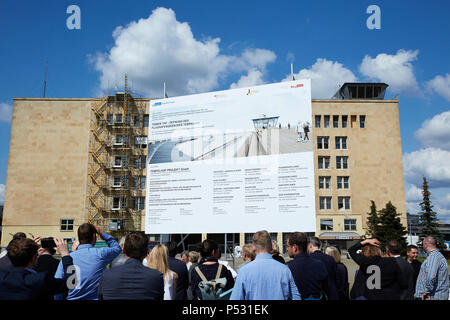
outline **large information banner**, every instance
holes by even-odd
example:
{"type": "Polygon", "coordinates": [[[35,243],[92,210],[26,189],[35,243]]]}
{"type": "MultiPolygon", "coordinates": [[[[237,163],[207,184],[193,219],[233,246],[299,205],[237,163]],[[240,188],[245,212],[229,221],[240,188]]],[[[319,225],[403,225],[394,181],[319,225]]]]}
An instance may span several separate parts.
{"type": "Polygon", "coordinates": [[[264,229],[270,232],[286,232],[299,231],[312,232],[316,231],[315,208],[314,171],[310,78],[266,85],[156,100],[151,100],[148,153],[146,205],[146,234],[173,233],[228,233],[253,232],[264,229]]]}

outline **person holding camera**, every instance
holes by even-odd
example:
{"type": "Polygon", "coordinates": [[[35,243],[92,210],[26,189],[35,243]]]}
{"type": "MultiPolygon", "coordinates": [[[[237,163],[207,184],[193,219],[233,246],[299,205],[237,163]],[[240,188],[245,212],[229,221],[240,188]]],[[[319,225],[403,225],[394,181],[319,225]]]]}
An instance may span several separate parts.
{"type": "Polygon", "coordinates": [[[55,259],[53,256],[56,252],[55,248],[56,244],[53,237],[41,239],[41,248],[38,249],[38,256],[36,264],[34,268],[37,272],[47,272],[53,277],[55,274],[59,264],[59,260],[55,259]]]}
{"type": "Polygon", "coordinates": [[[62,258],[61,264],[62,264],[63,275],[62,279],[56,279],[47,272],[37,272],[33,268],[35,265],[39,249],[39,245],[31,239],[24,238],[10,242],[7,248],[7,254],[13,266],[8,270],[0,270],[0,300],[44,300],[56,294],[66,292],[69,275],[66,270],[74,263],[69,254],[67,244],[63,239],[58,238],[54,238],[55,246],[62,258]]]}
{"type": "MultiPolygon", "coordinates": [[[[73,259],[73,261],[79,280],[74,287],[70,289],[67,296],[66,300],[98,300],[98,287],[100,278],[103,272],[110,263],[120,254],[122,250],[118,242],[110,235],[105,232],[99,227],[88,223],[84,223],[78,227],[78,241],[72,245],[72,251],[70,255],[73,259]],[[97,233],[105,241],[108,247],[95,248],[97,233]]],[[[63,266],[60,262],[54,278],[63,278],[63,266]]],[[[56,297],[57,300],[62,299],[62,297],[56,297]]]]}

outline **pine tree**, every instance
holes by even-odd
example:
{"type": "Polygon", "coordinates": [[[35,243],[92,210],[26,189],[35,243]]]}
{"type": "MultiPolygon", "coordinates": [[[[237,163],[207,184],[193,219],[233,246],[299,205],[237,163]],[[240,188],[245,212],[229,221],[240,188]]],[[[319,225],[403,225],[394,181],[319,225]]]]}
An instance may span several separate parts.
{"type": "Polygon", "coordinates": [[[390,202],[386,203],[386,207],[379,211],[378,215],[379,219],[379,226],[377,229],[377,238],[381,243],[384,248],[389,240],[397,240],[400,244],[403,249],[402,253],[406,252],[407,241],[406,243],[407,230],[406,227],[402,224],[400,219],[401,215],[397,213],[396,207],[390,202]]]}
{"type": "Polygon", "coordinates": [[[378,213],[376,209],[376,205],[374,201],[372,199],[371,201],[370,211],[368,214],[366,232],[367,230],[367,236],[370,238],[377,238],[378,234],[379,224],[379,218],[378,213]]]}
{"type": "Polygon", "coordinates": [[[420,204],[421,210],[419,218],[419,239],[418,244],[421,248],[424,237],[431,236],[436,240],[437,248],[441,249],[445,249],[444,239],[441,233],[438,228],[438,221],[437,217],[436,212],[433,211],[433,206],[430,199],[431,194],[428,188],[428,183],[425,177],[423,177],[423,191],[422,189],[423,200],[420,204]]]}

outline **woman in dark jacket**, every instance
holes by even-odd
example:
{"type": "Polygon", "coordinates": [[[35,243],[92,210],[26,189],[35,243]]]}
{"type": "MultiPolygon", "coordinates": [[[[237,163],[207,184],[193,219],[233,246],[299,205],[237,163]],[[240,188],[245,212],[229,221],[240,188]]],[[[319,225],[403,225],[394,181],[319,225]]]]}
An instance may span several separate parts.
{"type": "MultiPolygon", "coordinates": [[[[202,258],[197,265],[203,275],[209,280],[215,279],[218,271],[219,265],[218,259],[215,256],[218,249],[217,241],[206,239],[201,244],[199,247],[200,254],[202,258]]],[[[191,285],[190,283],[193,299],[194,300],[202,300],[202,295],[200,289],[198,285],[202,280],[196,269],[194,268],[191,274],[191,285]]],[[[225,287],[224,292],[229,290],[233,288],[234,284],[234,280],[230,271],[223,265],[219,278],[226,278],[227,282],[225,287]]]]}
{"type": "Polygon", "coordinates": [[[345,265],[341,261],[341,254],[340,250],[336,247],[331,246],[326,248],[325,253],[333,257],[335,261],[337,266],[336,275],[336,286],[338,294],[339,300],[349,300],[349,288],[348,275],[348,271],[345,265]]]}
{"type": "Polygon", "coordinates": [[[380,243],[377,239],[368,239],[357,243],[348,250],[351,257],[360,267],[356,276],[354,284],[351,291],[351,295],[352,299],[383,300],[400,300],[401,290],[408,287],[408,283],[404,282],[400,274],[400,269],[394,258],[385,258],[381,256],[380,243]],[[357,252],[362,249],[361,255],[357,252]]]}

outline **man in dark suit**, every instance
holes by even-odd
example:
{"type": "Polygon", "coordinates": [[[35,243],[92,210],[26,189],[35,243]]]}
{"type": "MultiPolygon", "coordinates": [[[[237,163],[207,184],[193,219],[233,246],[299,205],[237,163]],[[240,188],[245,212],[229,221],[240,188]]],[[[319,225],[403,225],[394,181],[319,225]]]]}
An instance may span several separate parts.
{"type": "Polygon", "coordinates": [[[327,287],[328,275],[327,269],[322,261],[313,258],[307,254],[307,246],[308,242],[305,234],[299,232],[295,232],[288,237],[287,244],[287,250],[290,257],[294,259],[290,261],[286,264],[290,269],[299,292],[303,300],[318,300],[322,298],[322,294],[326,291],[327,287]]]}
{"type": "Polygon", "coordinates": [[[154,269],[145,266],[141,263],[148,252],[148,239],[146,235],[140,232],[132,232],[126,237],[122,251],[126,259],[125,263],[110,269],[105,269],[99,282],[98,295],[99,299],[104,300],[163,300],[164,294],[164,282],[162,273],[154,269]]]}
{"type": "Polygon", "coordinates": [[[401,290],[400,300],[413,300],[415,291],[414,271],[411,265],[405,260],[400,256],[401,251],[401,247],[400,243],[396,240],[389,240],[386,245],[386,254],[390,257],[395,259],[400,269],[400,277],[402,277],[402,282],[408,284],[408,287],[401,290]]]}
{"type": "Polygon", "coordinates": [[[316,237],[311,237],[308,241],[308,252],[311,257],[318,260],[322,261],[327,269],[328,274],[326,294],[328,300],[339,300],[336,283],[336,274],[337,266],[335,261],[333,257],[327,255],[320,250],[321,244],[320,240],[316,237]]]}
{"type": "Polygon", "coordinates": [[[169,269],[177,273],[178,277],[176,285],[176,295],[175,300],[187,300],[187,290],[189,286],[189,277],[188,270],[185,263],[181,260],[175,258],[177,251],[177,243],[172,241],[165,244],[168,248],[168,252],[169,258],[168,256],[169,269]]]}
{"type": "Polygon", "coordinates": [[[69,255],[67,244],[63,239],[55,238],[55,243],[62,257],[62,261],[64,273],[64,279],[56,279],[47,272],[36,272],[33,268],[37,258],[38,246],[35,241],[28,239],[15,240],[10,243],[7,248],[8,255],[13,267],[7,271],[0,271],[0,300],[21,300],[46,299],[52,295],[68,291],[67,284],[67,268],[73,264],[73,260],[69,255]]]}
{"type": "Polygon", "coordinates": [[[43,247],[38,250],[38,256],[36,264],[34,268],[37,272],[47,272],[52,276],[54,276],[58,267],[59,261],[52,256],[57,252],[52,248],[45,248],[43,247]]]}

